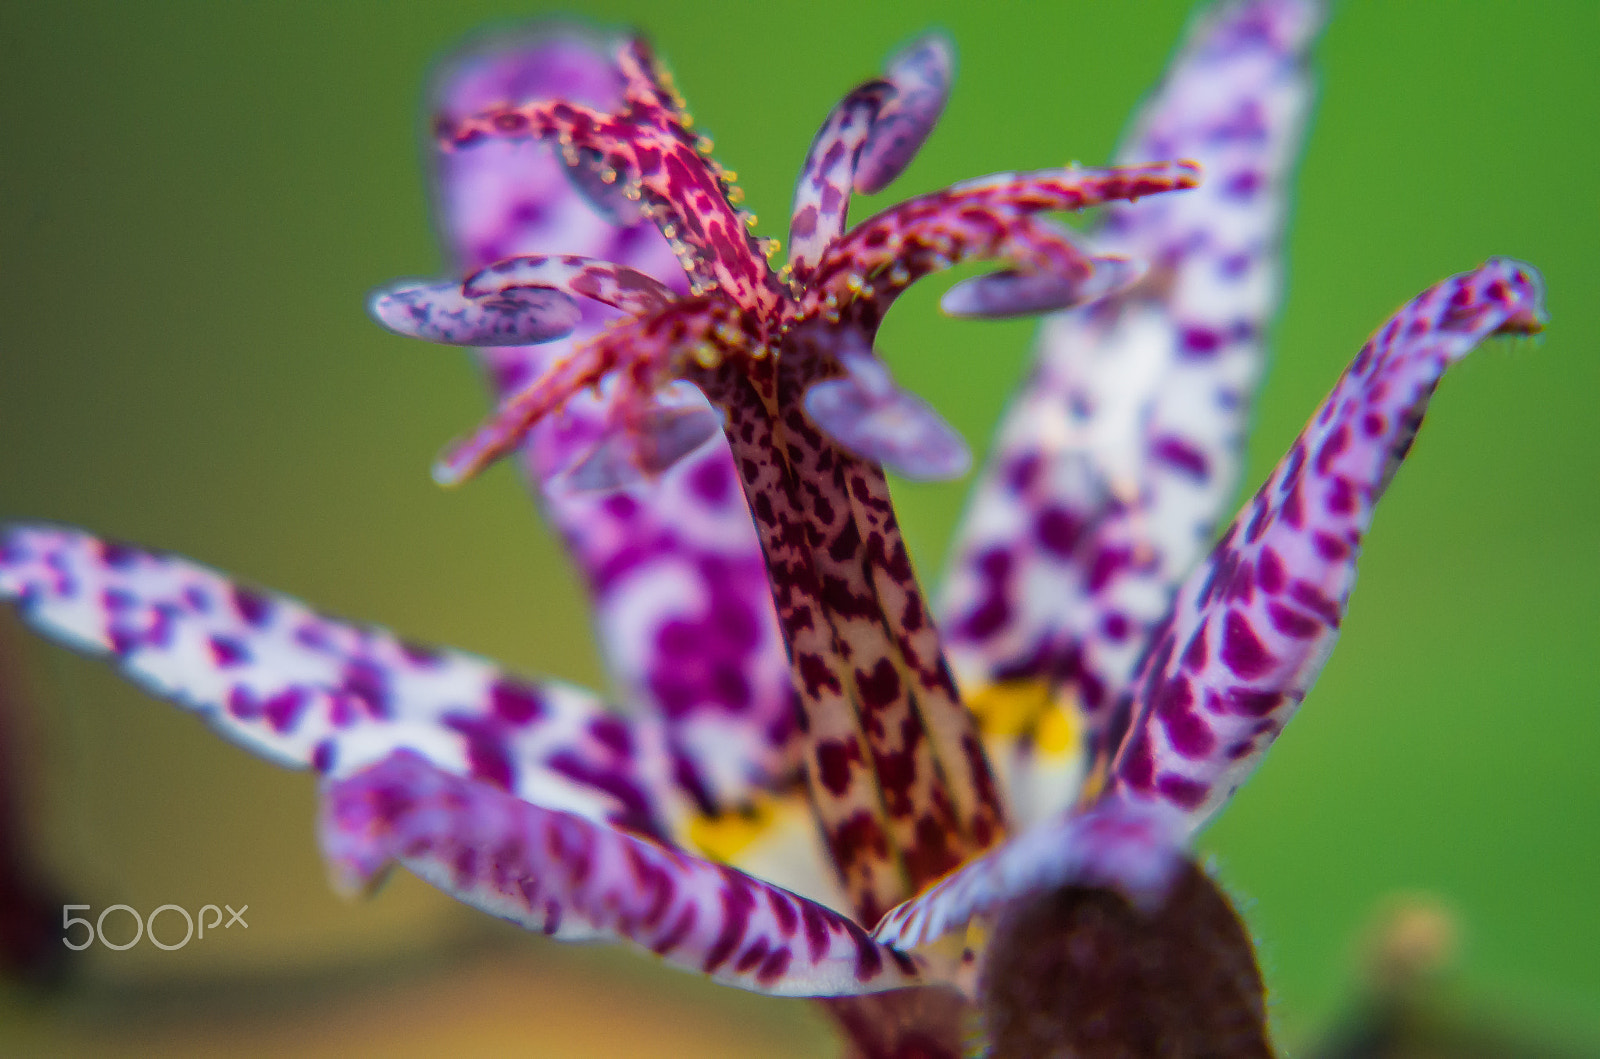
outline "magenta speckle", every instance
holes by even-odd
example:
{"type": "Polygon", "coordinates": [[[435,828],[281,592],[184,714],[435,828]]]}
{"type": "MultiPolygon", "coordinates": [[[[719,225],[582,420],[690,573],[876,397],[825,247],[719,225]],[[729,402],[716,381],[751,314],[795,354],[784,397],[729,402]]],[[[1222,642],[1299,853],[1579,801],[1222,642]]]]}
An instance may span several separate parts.
{"type": "Polygon", "coordinates": [[[1264,675],[1276,662],[1257,635],[1246,617],[1237,610],[1229,610],[1224,621],[1224,630],[1220,654],[1221,661],[1235,674],[1245,679],[1252,679],[1264,675]]]}

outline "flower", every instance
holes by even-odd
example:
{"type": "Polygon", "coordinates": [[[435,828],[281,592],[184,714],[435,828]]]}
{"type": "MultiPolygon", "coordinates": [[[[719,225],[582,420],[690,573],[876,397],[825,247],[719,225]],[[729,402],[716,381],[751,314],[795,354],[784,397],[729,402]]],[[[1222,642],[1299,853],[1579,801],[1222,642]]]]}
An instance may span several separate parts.
{"type": "MultiPolygon", "coordinates": [[[[1298,59],[1314,21],[1303,4],[1253,4],[1231,10],[1180,63],[1172,84],[1229,71],[1214,113],[1175,89],[1159,96],[1135,149],[1225,147],[1207,190],[1112,210],[1096,255],[1034,214],[1192,184],[1184,164],[1000,176],[915,199],[845,232],[847,194],[888,182],[931,128],[948,82],[948,55],[936,41],[916,45],[835,109],[813,146],[797,195],[789,274],[766,268],[763,248],[743,234],[732,177],[705,158],[668,83],[639,44],[625,44],[615,67],[572,38],[538,44],[568,99],[447,111],[441,192],[465,280],[397,286],[374,299],[374,312],[397,331],[484,347],[506,398],[488,427],[440,465],[451,481],[520,446],[599,597],[602,628],[632,695],[655,714],[627,722],[578,689],[516,681],[473,657],[418,648],[237,585],[195,565],[48,527],[13,529],[0,556],[0,586],[45,631],[116,659],[133,678],[202,712],[232,738],[324,775],[324,844],[336,866],[362,881],[393,859],[470,901],[558,936],[620,935],[722,981],[782,994],[839,995],[935,980],[945,972],[919,945],[1038,889],[1084,880],[1155,893],[1178,850],[1244,778],[1303,695],[1337,631],[1359,538],[1440,372],[1489,333],[1536,328],[1540,293],[1532,271],[1502,260],[1428,291],[1374,338],[1302,440],[1198,574],[1185,581],[1233,477],[1240,418],[1270,303],[1277,203],[1303,88],[1298,59]],[[951,659],[983,728],[957,692],[895,526],[880,463],[931,476],[962,465],[957,441],[925,405],[896,387],[871,349],[877,322],[906,282],[967,256],[1003,258],[1017,267],[955,288],[948,310],[995,315],[1098,303],[1051,326],[1042,383],[1022,403],[985,485],[951,595],[951,659]],[[854,918],[686,852],[725,845],[729,817],[781,813],[797,758],[854,918]],[[528,191],[506,163],[515,152],[578,189],[528,191]],[[1070,727],[1083,711],[1089,792],[1075,809],[1070,727]],[[527,254],[543,223],[586,225],[554,254],[527,254]],[[1039,827],[1002,843],[1004,788],[1039,827]],[[560,163],[538,153],[533,134],[556,142],[560,163]],[[473,209],[500,223],[475,233],[473,209]],[[584,337],[562,349],[526,343],[584,337]]],[[[495,58],[464,73],[494,82],[495,58]]]]}

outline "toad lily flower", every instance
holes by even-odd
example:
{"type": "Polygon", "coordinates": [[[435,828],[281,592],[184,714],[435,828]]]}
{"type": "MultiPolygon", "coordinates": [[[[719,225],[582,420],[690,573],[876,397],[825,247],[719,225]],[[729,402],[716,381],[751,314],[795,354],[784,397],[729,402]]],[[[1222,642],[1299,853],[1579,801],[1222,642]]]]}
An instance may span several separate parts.
{"type": "MultiPolygon", "coordinates": [[[[132,678],[265,756],[323,777],[323,848],[345,878],[365,883],[395,861],[466,902],[559,938],[621,938],[720,982],[778,995],[844,997],[975,980],[984,946],[961,930],[1039,892],[1106,886],[1151,909],[1173,890],[1189,841],[1243,782],[1304,696],[1339,632],[1360,540],[1445,368],[1492,334],[1535,332],[1543,322],[1540,280],[1529,267],[1499,259],[1426,290],[1375,334],[1253,501],[1203,557],[1239,473],[1243,426],[1276,293],[1285,189],[1309,93],[1303,62],[1319,13],[1304,0],[1255,0],[1203,21],[1137,122],[1119,167],[998,174],[914,198],[849,228],[850,194],[881,190],[905,168],[940,114],[950,82],[950,51],[936,38],[917,42],[832,110],[809,150],[795,195],[787,266],[769,267],[776,242],[750,237],[733,174],[710,159],[669,79],[638,40],[604,50],[574,34],[531,38],[467,56],[448,70],[436,93],[438,219],[455,277],[383,289],[371,309],[391,331],[477,349],[500,399],[487,425],[440,460],[435,477],[452,483],[515,451],[594,592],[600,635],[631,713],[566,684],[517,680],[482,660],[327,618],[290,599],[243,587],[200,565],[53,527],[12,527],[0,547],[0,589],[41,632],[112,660],[132,678]],[[946,312],[983,317],[1050,312],[1033,376],[1007,420],[958,546],[939,633],[910,566],[883,471],[935,478],[965,471],[966,447],[926,404],[897,386],[873,347],[878,323],[907,284],[970,259],[1003,263],[945,295],[946,312]],[[1090,242],[1042,216],[1102,204],[1108,211],[1090,242]]],[[[840,1008],[846,1026],[868,1050],[867,1008],[840,1008]]]]}

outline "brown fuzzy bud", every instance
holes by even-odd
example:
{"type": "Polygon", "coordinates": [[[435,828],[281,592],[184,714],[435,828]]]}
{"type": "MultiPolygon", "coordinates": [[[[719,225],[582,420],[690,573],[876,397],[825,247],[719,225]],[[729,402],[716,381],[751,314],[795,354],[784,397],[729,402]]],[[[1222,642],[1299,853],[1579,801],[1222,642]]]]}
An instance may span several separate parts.
{"type": "Polygon", "coordinates": [[[1205,872],[1190,862],[1180,871],[1162,905],[1145,911],[1114,890],[1071,886],[1016,903],[1003,914],[989,949],[981,986],[985,1025],[996,1059],[1244,1059],[1273,1056],[1267,1036],[1263,984],[1248,933],[1229,902],[1205,872]]]}

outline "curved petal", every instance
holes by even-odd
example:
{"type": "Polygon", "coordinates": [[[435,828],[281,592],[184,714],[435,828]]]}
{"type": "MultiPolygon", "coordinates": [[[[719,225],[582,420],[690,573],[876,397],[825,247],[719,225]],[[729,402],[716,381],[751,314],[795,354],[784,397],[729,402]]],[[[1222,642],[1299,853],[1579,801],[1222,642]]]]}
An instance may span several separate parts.
{"type": "Polygon", "coordinates": [[[503,291],[489,297],[468,295],[457,282],[400,281],[382,288],[369,297],[368,311],[375,321],[395,334],[443,344],[475,346],[513,346],[547,342],[570,335],[580,319],[579,306],[569,294],[549,287],[525,287],[503,291]]]}
{"type": "Polygon", "coordinates": [[[1164,613],[1180,579],[1197,563],[1238,481],[1250,404],[1280,286],[1280,257],[1288,188],[1311,96],[1307,54],[1321,15],[1315,0],[1252,0],[1227,4],[1197,24],[1127,136],[1118,161],[1181,156],[1195,158],[1207,171],[1200,187],[1185,194],[1110,206],[1091,240],[1094,250],[1149,263],[1143,282],[1087,310],[1052,317],[1041,332],[1035,367],[1003,424],[961,530],[940,607],[952,664],[973,699],[1030,703],[1027,718],[992,726],[991,752],[1009,773],[1020,820],[1042,820],[1074,796],[1080,757],[1053,735],[1059,710],[1084,715],[1083,742],[1101,760],[1115,749],[1102,735],[1114,705],[1129,687],[1141,646],[1164,613]]]}
{"type": "Polygon", "coordinates": [[[968,864],[934,886],[887,913],[873,932],[874,939],[907,950],[934,940],[1025,895],[1071,885],[1114,887],[1143,906],[1160,900],[1183,862],[1179,837],[1160,814],[1118,799],[1107,799],[1086,812],[1067,814],[1046,826],[1033,829],[968,864]]]}
{"type": "Polygon", "coordinates": [[[799,176],[791,209],[790,262],[798,280],[805,281],[826,247],[844,231],[852,190],[871,194],[882,190],[904,170],[934,127],[949,95],[954,54],[947,40],[932,33],[915,42],[888,62],[884,79],[869,81],[850,92],[831,112],[814,139],[799,176]]]}
{"type": "Polygon", "coordinates": [[[570,255],[521,255],[502,260],[470,274],[461,285],[462,292],[471,299],[498,296],[529,288],[537,289],[551,287],[600,302],[629,314],[655,312],[676,300],[675,292],[654,278],[630,268],[610,262],[570,255]]]}
{"type": "Polygon", "coordinates": [[[104,657],[146,690],[198,714],[219,734],[280,765],[343,777],[403,747],[424,755],[439,768],[511,791],[521,798],[640,833],[666,837],[682,824],[694,805],[694,792],[676,783],[675,765],[661,725],[619,718],[586,691],[556,682],[521,682],[474,655],[414,646],[381,629],[353,625],[322,616],[294,599],[247,588],[191,561],[107,542],[67,528],[19,525],[0,537],[0,599],[15,600],[23,617],[40,633],[88,653],[104,657]]]}
{"type": "Polygon", "coordinates": [[[953,77],[954,55],[950,42],[941,34],[930,32],[895,54],[886,64],[885,78],[895,91],[876,116],[854,175],[854,189],[866,195],[882,191],[903,172],[934,128],[947,102],[953,77]]]}
{"type": "Polygon", "coordinates": [[[1301,702],[1334,645],[1355,578],[1357,553],[1378,501],[1409,448],[1443,371],[1493,334],[1537,332],[1544,319],[1542,283],[1534,269],[1508,259],[1493,259],[1477,270],[1449,278],[1403,307],[1363,348],[1286,456],[1200,568],[1186,580],[1138,675],[1133,724],[1113,764],[1112,790],[1168,814],[1187,832],[1203,826],[1244,782],[1301,702]]]}
{"type": "MultiPolygon", "coordinates": [[[[792,771],[793,693],[757,539],[724,441],[715,438],[649,480],[634,478],[614,496],[575,488],[569,474],[615,433],[613,395],[587,392],[567,402],[559,419],[534,425],[522,450],[524,471],[589,584],[602,645],[624,700],[654,708],[708,799],[726,808],[792,771]]],[[[436,218],[445,250],[461,275],[522,254],[569,254],[618,263],[659,281],[681,296],[687,289],[683,271],[664,238],[627,198],[609,196],[604,214],[591,207],[594,188],[576,185],[568,174],[591,172],[583,163],[571,170],[549,146],[531,141],[494,140],[465,151],[434,153],[436,218]]],[[[564,97],[606,111],[621,107],[625,80],[610,55],[612,45],[573,32],[508,40],[458,57],[446,65],[431,97],[436,118],[443,125],[505,102],[564,97]]],[[[540,346],[484,349],[480,356],[498,398],[508,398],[570,356],[577,344],[598,334],[617,313],[587,300],[572,338],[540,346]]]]}
{"type": "Polygon", "coordinates": [[[1097,292],[1106,289],[1104,277],[1096,277],[1096,263],[1066,230],[1036,217],[1046,211],[1069,211],[1195,187],[1199,181],[1198,165],[1182,161],[1100,169],[1073,167],[1024,173],[1004,172],[970,180],[905,201],[862,222],[828,246],[806,284],[800,300],[801,315],[836,322],[845,313],[869,334],[874,332],[888,309],[910,283],[968,260],[1003,259],[1029,273],[1057,276],[1062,284],[1059,301],[1073,305],[1082,301],[1082,291],[1097,292]]]}
{"type": "Polygon", "coordinates": [[[894,384],[886,366],[869,352],[839,355],[844,375],[813,384],[804,395],[804,406],[811,419],[836,442],[859,455],[911,480],[939,480],[959,477],[970,468],[970,452],[960,435],[922,399],[894,384]]]}
{"type": "Polygon", "coordinates": [[[325,854],[350,882],[366,883],[392,859],[467,904],[566,941],[613,937],[651,950],[668,963],[728,985],[783,996],[850,995],[916,985],[920,975],[918,961],[870,939],[853,921],[827,908],[735,870],[571,814],[531,805],[498,789],[442,771],[417,754],[402,750],[357,774],[326,784],[323,794],[322,831],[325,854]]]}

